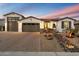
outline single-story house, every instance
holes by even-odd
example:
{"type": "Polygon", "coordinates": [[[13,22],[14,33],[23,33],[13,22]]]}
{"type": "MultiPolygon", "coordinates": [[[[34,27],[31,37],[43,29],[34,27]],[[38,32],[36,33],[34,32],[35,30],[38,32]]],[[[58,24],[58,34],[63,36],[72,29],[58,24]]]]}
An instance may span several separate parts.
{"type": "Polygon", "coordinates": [[[74,29],[75,28],[74,24],[76,20],[69,17],[62,18],[52,19],[43,19],[31,16],[25,17],[23,15],[13,12],[9,13],[4,15],[5,23],[5,31],[7,32],[8,31],[21,32],[38,32],[42,29],[47,29],[47,28],[51,29],[55,29],[60,32],[61,32],[66,29],[68,28],[72,29],[70,28],[74,29]]]}

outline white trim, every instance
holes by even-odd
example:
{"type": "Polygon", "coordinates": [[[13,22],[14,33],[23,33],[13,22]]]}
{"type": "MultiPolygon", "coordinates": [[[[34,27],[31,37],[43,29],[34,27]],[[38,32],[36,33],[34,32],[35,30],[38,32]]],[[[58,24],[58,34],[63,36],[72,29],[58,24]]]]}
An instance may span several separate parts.
{"type": "Polygon", "coordinates": [[[5,19],[5,32],[7,32],[7,19],[5,19]]]}
{"type": "Polygon", "coordinates": [[[22,23],[20,22],[18,22],[18,32],[22,32],[22,23]]]}

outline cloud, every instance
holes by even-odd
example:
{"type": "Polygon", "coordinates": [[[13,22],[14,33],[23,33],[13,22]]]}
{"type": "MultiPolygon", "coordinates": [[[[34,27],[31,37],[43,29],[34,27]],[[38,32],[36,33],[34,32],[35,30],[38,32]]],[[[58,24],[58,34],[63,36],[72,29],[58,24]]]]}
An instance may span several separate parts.
{"type": "Polygon", "coordinates": [[[75,13],[79,12],[79,4],[77,4],[75,5],[70,7],[66,7],[66,8],[59,10],[54,11],[56,12],[52,12],[47,15],[41,16],[41,18],[50,18],[63,16],[75,13]]]}
{"type": "Polygon", "coordinates": [[[70,14],[62,16],[60,17],[71,17],[76,18],[74,17],[79,17],[79,13],[72,13],[74,14],[70,14]]]}

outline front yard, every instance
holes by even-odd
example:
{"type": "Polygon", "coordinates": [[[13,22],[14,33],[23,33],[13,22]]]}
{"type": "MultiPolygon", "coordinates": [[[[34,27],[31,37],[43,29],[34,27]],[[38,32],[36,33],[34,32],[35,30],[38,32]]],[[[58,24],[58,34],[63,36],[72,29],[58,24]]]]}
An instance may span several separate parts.
{"type": "MultiPolygon", "coordinates": [[[[65,38],[62,39],[60,35],[61,35],[64,37],[66,35],[63,33],[59,33],[59,36],[58,34],[57,36],[58,33],[53,33],[55,32],[50,33],[50,35],[45,34],[48,36],[50,36],[52,33],[53,35],[51,39],[51,40],[47,38],[44,34],[44,33],[39,34],[41,33],[39,32],[0,32],[0,51],[18,51],[33,52],[65,52],[64,47],[60,46],[64,44],[65,45],[66,45],[65,42],[66,42],[65,38]]],[[[78,37],[70,38],[66,37],[66,39],[68,39],[76,46],[77,46],[78,49],[79,47],[79,38],[78,37]]],[[[79,52],[79,49],[78,50],[79,52]]]]}
{"type": "Polygon", "coordinates": [[[65,51],[70,52],[79,52],[79,37],[76,36],[72,37],[71,37],[67,35],[66,37],[66,32],[61,32],[63,33],[56,33],[55,37],[56,37],[59,44],[63,47],[65,51]]]}

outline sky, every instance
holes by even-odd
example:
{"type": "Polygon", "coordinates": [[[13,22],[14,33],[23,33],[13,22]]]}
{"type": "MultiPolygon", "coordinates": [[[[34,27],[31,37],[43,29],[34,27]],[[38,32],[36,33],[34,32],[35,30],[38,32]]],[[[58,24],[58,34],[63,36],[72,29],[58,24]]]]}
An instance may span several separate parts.
{"type": "Polygon", "coordinates": [[[27,17],[28,16],[33,16],[41,18],[49,18],[47,19],[52,18],[57,18],[66,17],[70,17],[74,18],[79,19],[79,4],[77,3],[0,3],[0,17],[1,17],[5,14],[7,13],[14,12],[21,14],[27,17]]]}

